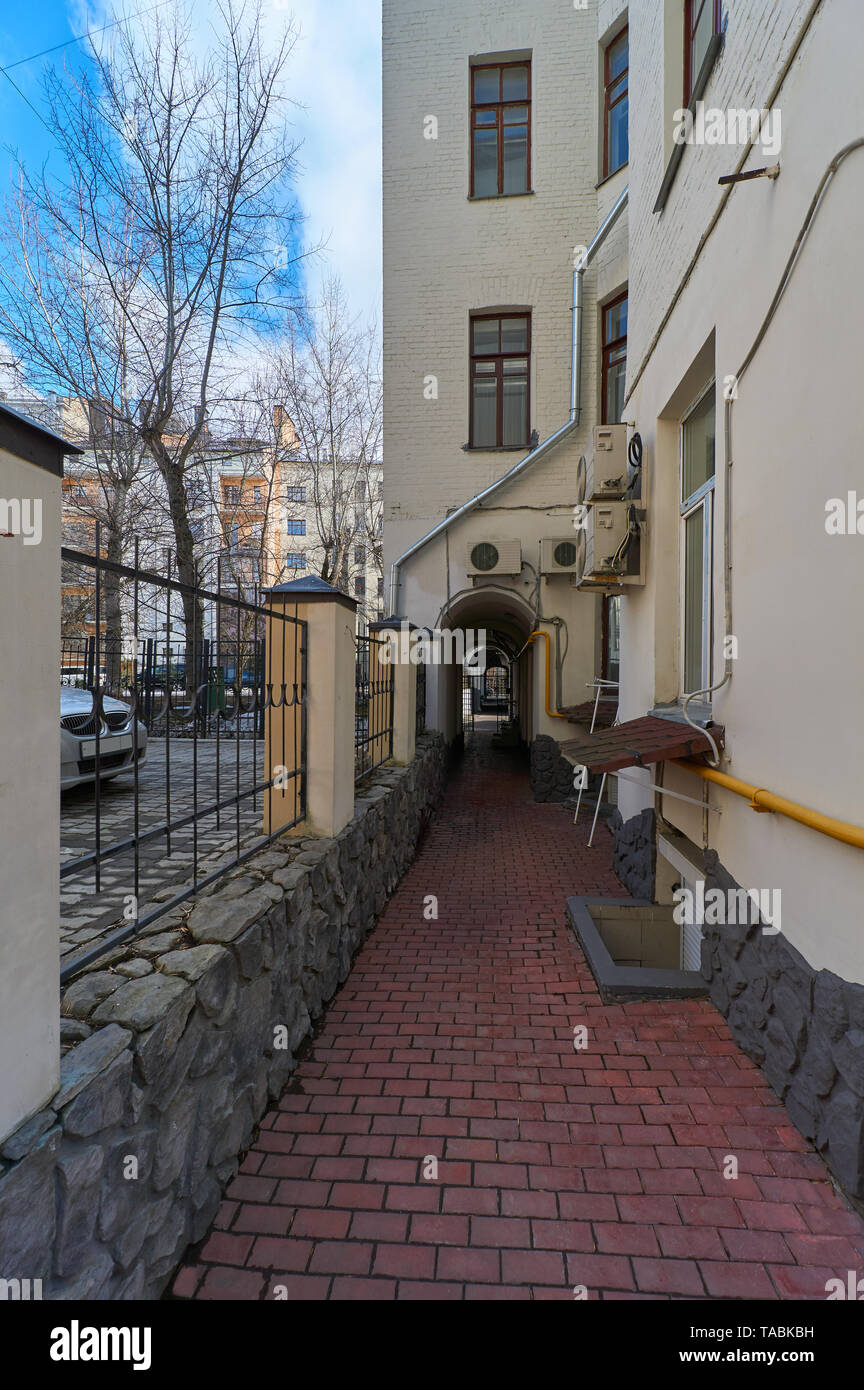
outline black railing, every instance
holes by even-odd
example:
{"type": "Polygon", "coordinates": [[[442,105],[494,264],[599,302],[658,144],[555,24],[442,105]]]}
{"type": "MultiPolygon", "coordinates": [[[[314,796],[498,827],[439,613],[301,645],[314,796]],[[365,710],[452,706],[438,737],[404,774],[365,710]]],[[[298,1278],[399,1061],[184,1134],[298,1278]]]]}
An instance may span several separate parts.
{"type": "Polygon", "coordinates": [[[416,705],[416,721],[415,730],[417,738],[426,731],[426,704],[427,670],[425,661],[418,662],[416,677],[417,682],[416,705]]]}
{"type": "Polygon", "coordinates": [[[103,631],[100,635],[64,636],[61,640],[61,684],[67,688],[91,690],[97,680],[110,695],[130,690],[134,678],[137,683],[138,717],[149,733],[159,734],[167,713],[167,697],[174,720],[173,737],[213,737],[226,732],[225,713],[229,708],[238,670],[246,709],[237,722],[232,717],[229,734],[252,738],[255,734],[251,695],[258,694],[258,736],[263,737],[263,707],[265,679],[265,649],[262,640],[242,641],[239,659],[234,640],[219,644],[210,637],[199,641],[140,637],[135,658],[132,638],[112,638],[103,631]],[[190,690],[198,693],[193,719],[185,695],[190,690]],[[192,676],[187,680],[187,662],[192,676]]]}
{"type": "Polygon", "coordinates": [[[394,688],[393,665],[382,660],[382,655],[389,646],[388,639],[370,633],[356,637],[357,652],[355,672],[355,782],[392,757],[393,752],[393,732],[394,688]]]}
{"type": "Polygon", "coordinates": [[[93,633],[61,641],[61,787],[67,792],[61,812],[61,932],[66,948],[60,976],[64,981],[208,886],[306,816],[307,623],[282,608],[265,608],[257,588],[245,595],[238,583],[226,585],[218,563],[214,590],[173,579],[170,555],[163,575],[140,567],[136,542],[134,564],[126,565],[64,547],[61,552],[65,611],[83,609],[93,633]],[[155,635],[181,628],[182,637],[155,635]]]}

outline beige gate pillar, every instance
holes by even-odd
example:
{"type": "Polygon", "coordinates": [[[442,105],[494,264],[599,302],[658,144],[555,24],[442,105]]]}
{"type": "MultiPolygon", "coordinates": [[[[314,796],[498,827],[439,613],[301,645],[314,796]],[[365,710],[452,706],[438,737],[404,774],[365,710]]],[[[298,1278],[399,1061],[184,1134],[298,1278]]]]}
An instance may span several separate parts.
{"type": "Polygon", "coordinates": [[[264,831],[270,835],[282,828],[298,833],[334,836],[350,821],[354,813],[355,601],[314,575],[274,587],[267,594],[274,616],[267,620],[267,664],[265,680],[273,696],[265,715],[265,768],[268,779],[277,782],[264,797],[264,831]],[[290,774],[300,767],[304,731],[306,748],[306,774],[303,780],[290,774]],[[307,626],[301,631],[278,615],[295,617],[307,626]],[[287,706],[282,709],[283,685],[287,706]]]}
{"type": "Polygon", "coordinates": [[[60,595],[61,492],[64,454],[82,452],[45,429],[0,404],[0,748],[4,749],[0,771],[0,1058],[0,1142],[51,1098],[59,1083],[60,595]]]}

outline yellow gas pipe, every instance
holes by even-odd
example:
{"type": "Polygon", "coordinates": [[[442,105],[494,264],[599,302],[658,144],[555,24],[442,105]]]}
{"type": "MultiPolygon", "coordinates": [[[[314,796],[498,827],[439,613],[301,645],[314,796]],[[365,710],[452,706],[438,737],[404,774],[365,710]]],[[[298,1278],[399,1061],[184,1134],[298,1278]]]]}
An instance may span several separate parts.
{"type": "Polygon", "coordinates": [[[552,710],[550,702],[551,686],[551,661],[550,638],[548,633],[540,629],[535,629],[529,636],[525,645],[532,644],[537,636],[545,639],[546,643],[545,678],[545,704],[547,717],[567,719],[567,715],[552,710]]]}
{"type": "Polygon", "coordinates": [[[748,799],[752,809],[759,812],[776,812],[830,837],[854,847],[864,849],[864,828],[838,820],[743,781],[715,769],[680,759],[673,759],[673,764],[706,780],[723,787],[735,794],[748,799]]]}
{"type": "MultiPolygon", "coordinates": [[[[695,774],[704,780],[714,783],[748,800],[751,808],[758,812],[775,812],[837,840],[864,850],[864,828],[838,820],[731,776],[716,769],[680,759],[672,759],[673,765],[695,774]]],[[[547,717],[567,719],[567,715],[551,709],[551,647],[549,633],[536,628],[529,636],[525,646],[532,644],[537,637],[545,638],[546,645],[545,678],[545,704],[547,717]]]]}

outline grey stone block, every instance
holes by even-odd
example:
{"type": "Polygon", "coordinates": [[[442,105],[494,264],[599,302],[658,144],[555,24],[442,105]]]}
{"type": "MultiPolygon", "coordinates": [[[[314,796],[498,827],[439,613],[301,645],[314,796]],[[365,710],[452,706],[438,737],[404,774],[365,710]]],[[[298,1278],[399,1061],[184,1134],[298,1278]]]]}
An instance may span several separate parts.
{"type": "Polygon", "coordinates": [[[284,909],[274,909],[268,916],[255,922],[233,944],[241,975],[248,980],[256,979],[262,972],[271,968],[273,961],[273,920],[281,917],[281,924],[284,930],[284,909]]]}
{"type": "Polygon", "coordinates": [[[223,951],[221,958],[212,962],[209,969],[199,978],[196,991],[199,1004],[205,1015],[218,1026],[230,1016],[234,1008],[238,991],[238,972],[236,963],[229,951],[223,951]]]}
{"type": "Polygon", "coordinates": [[[91,1249],[86,1262],[73,1276],[59,1284],[56,1290],[50,1290],[49,1297],[73,1302],[84,1301],[100,1301],[112,1298],[115,1285],[115,1262],[109,1251],[103,1247],[96,1246],[91,1249]]]}
{"type": "Polygon", "coordinates": [[[181,998],[190,997],[192,992],[189,986],[177,977],[156,973],[141,979],[128,981],[106,1001],[93,1015],[94,1021],[123,1024],[138,1033],[147,1031],[168,1013],[172,1005],[176,1004],[181,998]]]}
{"type": "Polygon", "coordinates": [[[92,1029],[88,1024],[78,1019],[60,1016],[60,1045],[73,1046],[90,1036],[92,1029]]]}
{"type": "Polygon", "coordinates": [[[253,890],[260,887],[260,879],[254,876],[245,875],[241,877],[233,878],[216,885],[220,901],[235,901],[253,890]]]}
{"type": "Polygon", "coordinates": [[[11,1161],[19,1161],[31,1151],[38,1141],[56,1122],[56,1115],[53,1109],[49,1108],[39,1112],[28,1120],[9,1136],[0,1148],[0,1155],[11,1161]]]}
{"type": "Polygon", "coordinates": [[[859,1097],[864,1097],[864,1031],[857,1029],[850,1029],[833,1046],[831,1056],[837,1070],[850,1090],[859,1097]]]}
{"type": "Polygon", "coordinates": [[[123,977],[108,971],[97,971],[80,977],[66,987],[63,995],[62,1014],[83,1020],[87,1020],[95,1008],[124,983],[123,977]]]}
{"type": "Polygon", "coordinates": [[[145,1033],[137,1037],[136,1067],[140,1078],[149,1086],[156,1088],[164,1083],[166,1068],[171,1064],[179,1041],[183,1034],[195,1002],[194,990],[188,986],[184,986],[162,1018],[145,1033]]]}
{"type": "Polygon", "coordinates": [[[0,1177],[0,1278],[48,1278],[51,1271],[56,1218],[54,1194],[56,1162],[62,1131],[58,1125],[42,1136],[28,1154],[0,1177]]]}
{"type": "Polygon", "coordinates": [[[122,1052],[132,1041],[132,1033],[112,1022],[93,1034],[69,1052],[61,1061],[60,1088],[52,1100],[53,1109],[59,1110],[66,1105],[122,1052]]]}
{"type": "Polygon", "coordinates": [[[161,932],[147,939],[138,941],[136,947],[142,956],[154,959],[161,955],[180,948],[184,943],[183,933],[179,928],[172,931],[161,932]]]}
{"type": "Polygon", "coordinates": [[[273,873],[273,881],[281,887],[287,893],[293,892],[298,886],[307,882],[308,878],[308,865],[302,862],[302,856],[291,864],[273,873]]]}
{"type": "Polygon", "coordinates": [[[210,967],[216,961],[225,956],[225,949],[219,946],[206,944],[182,950],[173,951],[157,958],[156,966],[162,973],[179,975],[190,982],[196,982],[210,967]]]}
{"type": "Polygon", "coordinates": [[[99,1187],[104,1161],[104,1153],[101,1145],[93,1144],[76,1152],[60,1156],[57,1167],[58,1185],[58,1221],[55,1245],[55,1273],[61,1277],[76,1276],[87,1265],[90,1256],[98,1246],[94,1219],[99,1203],[99,1187]]]}
{"type": "Polygon", "coordinates": [[[220,898],[212,898],[198,903],[190,915],[188,923],[189,930],[196,941],[223,944],[232,942],[257,918],[264,915],[272,905],[270,899],[257,889],[234,901],[224,901],[220,898]]]}
{"type": "Polygon", "coordinates": [[[218,1030],[211,1026],[202,1029],[198,1035],[198,1041],[194,1058],[190,1066],[189,1075],[191,1080],[196,1080],[228,1065],[234,1066],[227,1061],[233,1049],[232,1032],[227,1028],[218,1030]]]}
{"type": "Polygon", "coordinates": [[[156,1129],[140,1127],[105,1148],[105,1160],[98,1218],[98,1233],[101,1240],[110,1242],[136,1219],[136,1215],[146,1207],[149,1178],[151,1174],[156,1141],[156,1129]],[[134,1169],[130,1160],[136,1161],[134,1169]]]}
{"type": "Polygon", "coordinates": [[[86,1086],[63,1112],[63,1122],[65,1134],[74,1137],[88,1137],[123,1122],[132,1078],[132,1053],[123,1052],[86,1086]]]}
{"type": "Polygon", "coordinates": [[[827,1157],[842,1186],[853,1194],[862,1195],[861,1171],[864,1154],[864,1111],[859,1095],[841,1083],[832,1092],[830,1109],[825,1119],[825,1134],[827,1142],[827,1157]]]}
{"type": "Polygon", "coordinates": [[[195,1111],[183,1095],[163,1114],[157,1137],[151,1181],[154,1191],[161,1192],[177,1181],[183,1171],[195,1121],[195,1111]]]}
{"type": "Polygon", "coordinates": [[[847,987],[845,982],[830,971],[822,970],[817,974],[814,986],[814,1012],[831,1041],[838,1041],[846,1031],[849,1021],[847,1002],[847,987]]]}

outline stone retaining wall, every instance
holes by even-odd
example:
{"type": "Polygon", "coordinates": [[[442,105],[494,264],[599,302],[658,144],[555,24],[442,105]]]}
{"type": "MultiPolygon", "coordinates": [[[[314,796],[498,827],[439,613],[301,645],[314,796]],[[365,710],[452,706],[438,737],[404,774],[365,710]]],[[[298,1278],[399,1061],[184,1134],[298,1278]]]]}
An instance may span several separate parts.
{"type": "Polygon", "coordinates": [[[631,895],[653,901],[655,894],[656,872],[656,816],[653,808],[648,808],[625,822],[617,808],[613,811],[609,824],[613,839],[613,868],[620,881],[631,895]]]}
{"type": "Polygon", "coordinates": [[[560,754],[558,742],[549,735],[538,735],[530,744],[530,772],[532,796],[535,802],[565,802],[577,795],[573,789],[574,768],[560,754]]]}
{"type": "Polygon", "coordinates": [[[65,1044],[60,1087],[50,1106],[29,1120],[0,1146],[0,1279],[41,1279],[45,1299],[129,1299],[158,1297],[189,1244],[202,1238],[216,1213],[222,1194],[268,1105],[280,1096],[294,1068],[298,1049],[350,968],[351,961],[413,857],[418,836],[443,790],[447,754],[440,734],[427,734],[418,741],[417,758],[407,767],[381,769],[358,791],[353,821],[333,840],[282,838],[185,908],[176,909],[67,986],[61,1006],[65,1044]]]}
{"type": "MultiPolygon", "coordinates": [[[[702,947],[702,973],[709,982],[711,999],[727,1020],[738,1044],[761,1068],[799,1130],[822,1155],[846,1192],[860,1205],[864,1199],[864,986],[846,981],[827,970],[815,970],[782,935],[759,924],[705,926],[702,947]]],[[[706,889],[740,890],[740,886],[720,864],[715,850],[705,854],[706,889]]]]}

